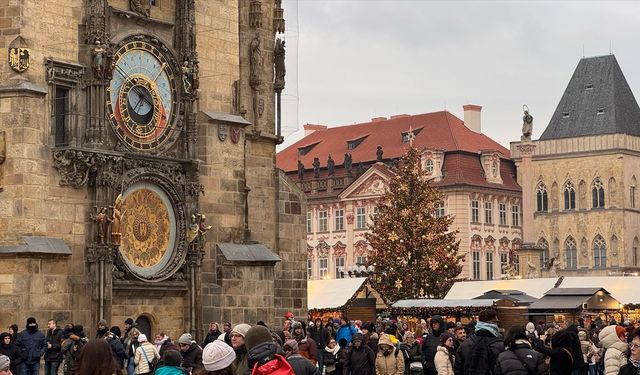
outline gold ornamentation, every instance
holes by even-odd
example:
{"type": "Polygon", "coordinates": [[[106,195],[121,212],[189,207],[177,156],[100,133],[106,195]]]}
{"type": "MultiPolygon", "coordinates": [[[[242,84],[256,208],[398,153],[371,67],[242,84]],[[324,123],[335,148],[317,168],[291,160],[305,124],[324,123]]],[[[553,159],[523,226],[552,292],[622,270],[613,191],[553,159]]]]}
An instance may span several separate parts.
{"type": "Polygon", "coordinates": [[[9,48],[8,53],[8,58],[10,67],[14,70],[20,73],[24,72],[29,68],[30,60],[30,49],[26,48],[9,48]]]}
{"type": "Polygon", "coordinates": [[[126,259],[134,265],[143,268],[149,268],[157,265],[168,250],[171,229],[168,208],[156,192],[143,188],[133,192],[126,197],[123,204],[124,209],[122,215],[122,229],[121,250],[126,259]]]}

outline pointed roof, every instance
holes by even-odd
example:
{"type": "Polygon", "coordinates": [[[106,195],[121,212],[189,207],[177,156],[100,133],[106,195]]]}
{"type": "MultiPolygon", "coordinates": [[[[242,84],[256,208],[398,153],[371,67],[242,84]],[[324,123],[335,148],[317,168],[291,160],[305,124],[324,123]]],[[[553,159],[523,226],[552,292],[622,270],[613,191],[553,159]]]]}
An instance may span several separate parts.
{"type": "Polygon", "coordinates": [[[541,136],[540,140],[607,134],[626,134],[640,136],[640,109],[614,55],[585,58],[580,60],[566,89],[555,111],[549,124],[541,136]]]}

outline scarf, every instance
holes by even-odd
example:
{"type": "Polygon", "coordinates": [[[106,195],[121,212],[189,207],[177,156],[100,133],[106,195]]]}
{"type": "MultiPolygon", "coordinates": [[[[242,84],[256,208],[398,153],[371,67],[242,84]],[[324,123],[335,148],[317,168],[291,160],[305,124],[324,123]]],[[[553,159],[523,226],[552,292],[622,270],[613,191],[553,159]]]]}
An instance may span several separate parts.
{"type": "Polygon", "coordinates": [[[339,352],[340,348],[337,344],[332,350],[329,346],[325,346],[325,351],[331,353],[335,356],[339,352]]]}
{"type": "Polygon", "coordinates": [[[640,371],[640,360],[635,360],[631,358],[629,358],[629,362],[639,371],[640,371]]]}
{"type": "Polygon", "coordinates": [[[498,337],[500,336],[499,331],[497,325],[480,321],[478,321],[475,328],[475,332],[479,332],[478,331],[483,329],[489,331],[493,336],[498,337]]]}

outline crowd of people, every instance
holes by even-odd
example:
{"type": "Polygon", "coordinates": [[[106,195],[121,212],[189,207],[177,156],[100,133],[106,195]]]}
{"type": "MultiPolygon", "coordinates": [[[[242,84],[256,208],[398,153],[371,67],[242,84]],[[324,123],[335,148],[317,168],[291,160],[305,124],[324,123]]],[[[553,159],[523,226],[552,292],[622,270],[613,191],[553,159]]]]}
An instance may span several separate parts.
{"type": "Polygon", "coordinates": [[[565,375],[640,375],[640,329],[629,323],[604,322],[598,318],[587,326],[581,318],[576,324],[534,323],[510,327],[506,332],[500,327],[496,310],[488,309],[480,312],[478,319],[464,325],[459,322],[447,321],[436,315],[427,320],[422,319],[410,329],[407,322],[379,319],[370,323],[340,319],[306,321],[296,320],[289,312],[282,327],[270,328],[261,321],[254,325],[212,322],[203,342],[197,343],[189,333],[184,333],[175,342],[164,333],[157,333],[152,341],[128,318],[124,323],[124,331],[102,319],[97,323],[95,339],[86,338],[83,326],[69,324],[60,329],[54,319],[48,321],[46,332],[39,331],[35,317],[28,318],[25,329],[20,332],[16,324],[0,335],[0,374],[38,375],[43,359],[45,375],[63,374],[68,375],[135,375],[145,374],[168,375],[280,375],[565,375]]]}

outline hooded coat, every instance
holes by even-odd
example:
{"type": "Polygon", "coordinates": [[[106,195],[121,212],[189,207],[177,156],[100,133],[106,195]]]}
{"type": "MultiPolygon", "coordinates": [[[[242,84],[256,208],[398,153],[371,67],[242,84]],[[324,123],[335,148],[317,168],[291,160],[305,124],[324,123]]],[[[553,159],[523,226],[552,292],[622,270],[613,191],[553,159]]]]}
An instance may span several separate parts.
{"type": "Polygon", "coordinates": [[[456,373],[464,374],[466,367],[470,365],[465,362],[471,363],[475,345],[486,345],[489,350],[489,373],[491,372],[499,354],[505,350],[503,339],[501,336],[494,336],[494,334],[485,329],[479,329],[465,339],[460,345],[455,357],[455,369],[456,373]]]}
{"type": "Polygon", "coordinates": [[[292,334],[298,345],[299,354],[308,359],[311,363],[315,365],[318,361],[318,347],[316,341],[307,335],[306,331],[306,327],[303,323],[299,322],[294,322],[292,325],[292,334]],[[296,329],[301,329],[302,333],[298,335],[294,334],[296,329]]]}
{"type": "Polygon", "coordinates": [[[447,347],[442,346],[438,346],[436,354],[434,358],[434,361],[437,372],[438,375],[454,375],[454,369],[453,365],[451,361],[449,350],[447,347]]]}
{"type": "MultiPolygon", "coordinates": [[[[343,368],[343,375],[369,375],[377,373],[375,369],[376,355],[367,345],[365,345],[363,341],[359,348],[353,346],[348,353],[346,362],[343,368]]],[[[358,339],[363,340],[362,334],[357,333],[352,336],[354,340],[358,339]]]]}
{"type": "Polygon", "coordinates": [[[518,340],[515,345],[498,355],[494,371],[494,375],[541,375],[546,374],[546,368],[543,354],[532,350],[530,344],[524,340],[518,340]]]}
{"type": "Polygon", "coordinates": [[[600,343],[605,349],[604,359],[605,375],[617,375],[621,367],[627,364],[627,360],[625,353],[628,349],[627,343],[620,340],[616,331],[617,326],[611,325],[603,328],[599,334],[600,343]]]}
{"type": "Polygon", "coordinates": [[[389,335],[387,334],[381,334],[378,345],[388,345],[392,347],[392,352],[388,355],[384,355],[381,348],[379,348],[375,361],[376,375],[404,375],[404,359],[403,355],[399,353],[399,351],[393,344],[389,335]]]}
{"type": "Polygon", "coordinates": [[[21,354],[19,348],[16,347],[14,343],[10,342],[10,344],[6,345],[4,343],[4,338],[11,335],[5,331],[4,333],[0,334],[0,354],[5,355],[10,359],[10,369],[13,374],[18,374],[17,369],[19,364],[22,363],[22,359],[21,354]]]}
{"type": "Polygon", "coordinates": [[[426,335],[422,345],[422,357],[424,361],[424,371],[425,375],[436,375],[437,373],[436,367],[434,361],[438,346],[440,346],[440,336],[446,329],[443,318],[439,315],[434,315],[431,319],[430,326],[431,332],[426,335]],[[433,322],[439,322],[439,328],[436,330],[433,329],[433,322]]]}
{"type": "Polygon", "coordinates": [[[31,364],[37,363],[44,354],[47,348],[46,337],[38,328],[37,323],[34,327],[29,327],[18,334],[15,344],[20,350],[24,363],[31,364]]]}

